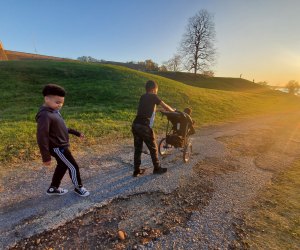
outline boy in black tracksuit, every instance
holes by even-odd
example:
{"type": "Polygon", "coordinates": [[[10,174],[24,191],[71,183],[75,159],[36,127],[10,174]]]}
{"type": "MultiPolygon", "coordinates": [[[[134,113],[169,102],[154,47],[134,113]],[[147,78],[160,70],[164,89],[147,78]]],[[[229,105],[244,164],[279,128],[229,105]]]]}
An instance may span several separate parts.
{"type": "Polygon", "coordinates": [[[80,137],[84,137],[84,135],[77,131],[66,127],[63,119],[59,111],[64,104],[65,90],[61,87],[54,84],[48,84],[43,88],[44,104],[40,108],[36,116],[37,128],[37,140],[40,150],[44,166],[51,166],[51,155],[57,160],[57,165],[52,180],[52,182],[46,193],[49,195],[61,195],[66,194],[68,190],[59,187],[62,179],[66,171],[68,170],[72,181],[75,187],[74,192],[81,196],[88,196],[89,192],[83,187],[78,166],[69,149],[69,133],[80,137]]]}
{"type": "Polygon", "coordinates": [[[156,110],[156,105],[161,105],[165,110],[173,112],[174,110],[169,106],[162,101],[157,95],[158,90],[158,86],[154,81],[150,80],[146,82],[146,93],[141,96],[136,117],[133,122],[132,127],[132,131],[134,138],[134,145],[135,149],[134,154],[134,169],[133,176],[136,177],[144,173],[145,171],[144,169],[140,169],[141,161],[141,155],[144,141],[150,152],[154,168],[153,174],[162,174],[166,172],[168,168],[162,168],[159,163],[157,146],[156,142],[155,135],[150,125],[151,118],[154,119],[154,115],[156,110]]]}

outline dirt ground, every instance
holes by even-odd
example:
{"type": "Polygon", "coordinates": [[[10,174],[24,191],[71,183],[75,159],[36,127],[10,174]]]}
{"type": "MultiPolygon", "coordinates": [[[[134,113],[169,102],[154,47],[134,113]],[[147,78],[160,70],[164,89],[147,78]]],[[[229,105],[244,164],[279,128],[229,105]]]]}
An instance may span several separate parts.
{"type": "MultiPolygon", "coordinates": [[[[128,177],[129,186],[119,186],[120,178],[110,186],[112,195],[103,197],[101,205],[94,206],[100,199],[93,198],[92,203],[74,213],[72,217],[66,219],[61,223],[50,223],[26,237],[26,226],[20,224],[26,222],[29,228],[34,227],[30,222],[37,218],[32,214],[17,221],[13,228],[1,228],[3,248],[16,249],[248,249],[248,246],[238,240],[242,230],[243,223],[242,218],[256,197],[258,191],[267,186],[275,175],[279,174],[290,166],[300,156],[300,114],[282,114],[253,118],[238,122],[202,128],[193,140],[194,151],[192,161],[185,166],[182,162],[180,152],[161,161],[171,170],[167,176],[151,177],[151,162],[147,158],[148,176],[135,179],[131,175],[132,167],[130,142],[125,142],[124,147],[115,149],[119,154],[118,164],[123,164],[128,177]],[[15,237],[14,241],[5,240],[5,237],[15,237]],[[147,187],[144,189],[137,186],[139,182],[147,187]],[[132,193],[126,191],[134,185],[132,193]]],[[[7,214],[13,218],[19,213],[12,212],[12,207],[21,201],[24,210],[34,206],[35,202],[43,202],[42,196],[30,198],[30,194],[16,194],[24,184],[19,177],[9,174],[4,182],[13,195],[1,201],[1,218],[7,214]]],[[[112,157],[110,153],[103,150],[100,156],[96,147],[87,154],[83,154],[80,161],[88,162],[84,177],[88,181],[92,181],[99,169],[99,163],[112,157]]],[[[112,173],[112,164],[102,164],[101,176],[112,173]]],[[[49,178],[50,172],[45,175],[39,170],[31,179],[49,178]]],[[[39,169],[35,162],[31,164],[33,170],[39,169]]],[[[109,180],[102,177],[103,183],[109,180]]],[[[40,214],[41,221],[46,221],[40,214]]],[[[48,202],[56,202],[57,199],[48,202]]],[[[64,197],[60,197],[60,202],[64,197]]]]}
{"type": "Polygon", "coordinates": [[[115,200],[108,205],[94,210],[52,231],[43,233],[21,242],[12,249],[27,249],[32,247],[34,249],[46,249],[50,247],[54,249],[73,249],[75,243],[81,249],[138,249],[138,245],[143,245],[160,237],[161,235],[169,233],[170,229],[179,225],[184,227],[191,215],[192,211],[197,210],[206,205],[209,200],[209,196],[212,191],[212,183],[202,182],[196,179],[182,185],[179,189],[169,194],[159,193],[147,193],[139,194],[120,199],[115,200]],[[126,234],[125,240],[120,240],[117,232],[120,230],[126,234]],[[203,194],[199,197],[199,192],[203,194]]]}

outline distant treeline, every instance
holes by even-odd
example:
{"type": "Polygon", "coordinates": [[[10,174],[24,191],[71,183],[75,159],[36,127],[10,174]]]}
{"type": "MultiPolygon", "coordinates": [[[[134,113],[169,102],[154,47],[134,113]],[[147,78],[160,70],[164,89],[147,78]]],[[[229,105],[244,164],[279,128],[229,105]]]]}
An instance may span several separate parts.
{"type": "Polygon", "coordinates": [[[167,71],[167,69],[164,65],[160,66],[156,63],[154,62],[150,59],[144,61],[134,62],[133,61],[127,62],[120,62],[101,60],[96,59],[90,56],[81,56],[83,57],[78,57],[77,60],[85,62],[91,62],[96,63],[109,64],[123,66],[133,69],[141,71],[167,71]]]}

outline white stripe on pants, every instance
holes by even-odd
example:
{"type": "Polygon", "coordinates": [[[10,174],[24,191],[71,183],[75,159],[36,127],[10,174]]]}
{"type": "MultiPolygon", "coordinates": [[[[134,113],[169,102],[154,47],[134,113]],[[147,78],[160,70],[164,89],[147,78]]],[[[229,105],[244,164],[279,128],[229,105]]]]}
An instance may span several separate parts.
{"type": "Polygon", "coordinates": [[[78,183],[77,178],[76,169],[73,165],[64,155],[59,149],[60,148],[53,148],[53,150],[58,156],[65,164],[68,168],[70,170],[71,176],[72,181],[75,186],[78,187],[78,183]]]}

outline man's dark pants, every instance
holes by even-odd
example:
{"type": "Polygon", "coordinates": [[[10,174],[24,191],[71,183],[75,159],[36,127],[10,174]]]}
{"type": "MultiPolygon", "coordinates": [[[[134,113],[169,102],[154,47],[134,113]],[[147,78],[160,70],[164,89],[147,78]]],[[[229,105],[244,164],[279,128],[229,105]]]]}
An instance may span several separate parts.
{"type": "Polygon", "coordinates": [[[134,123],[132,126],[132,131],[134,138],[134,145],[135,149],[134,154],[134,170],[137,171],[140,169],[141,161],[141,157],[143,145],[143,141],[146,144],[150,152],[154,168],[154,169],[158,169],[160,166],[158,156],[157,144],[156,143],[155,135],[152,129],[148,126],[134,123]]]}

